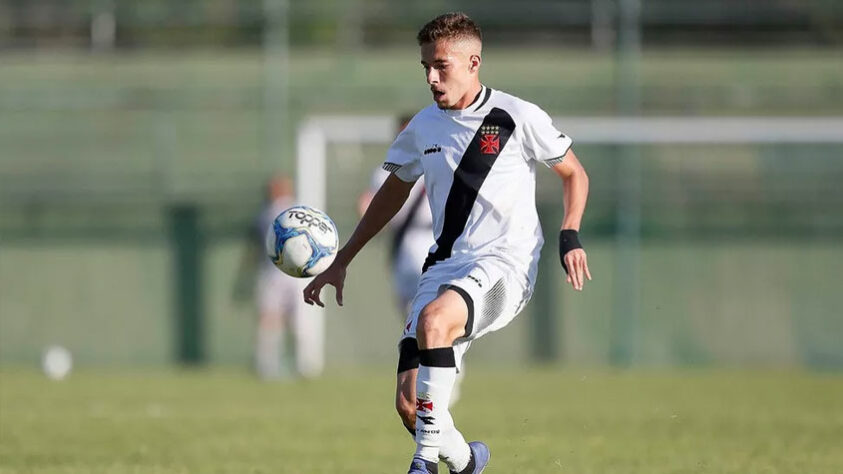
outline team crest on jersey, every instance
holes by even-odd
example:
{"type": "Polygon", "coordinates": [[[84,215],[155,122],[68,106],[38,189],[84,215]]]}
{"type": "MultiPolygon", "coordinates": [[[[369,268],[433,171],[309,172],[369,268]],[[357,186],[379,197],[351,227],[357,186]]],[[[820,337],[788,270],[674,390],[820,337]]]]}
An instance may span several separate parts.
{"type": "Polygon", "coordinates": [[[488,154],[493,155],[499,153],[500,145],[500,127],[497,125],[482,125],[480,132],[480,149],[482,154],[488,154]]]}

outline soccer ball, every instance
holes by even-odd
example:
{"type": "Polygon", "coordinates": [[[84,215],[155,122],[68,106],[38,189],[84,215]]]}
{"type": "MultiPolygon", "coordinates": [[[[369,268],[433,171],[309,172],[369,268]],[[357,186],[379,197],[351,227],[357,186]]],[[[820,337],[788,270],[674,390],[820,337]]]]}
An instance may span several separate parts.
{"type": "Polygon", "coordinates": [[[338,234],[335,224],[324,212],[308,206],[297,206],[285,210],[275,218],[266,234],[266,249],[268,256],[275,266],[288,275],[300,278],[312,277],[324,271],[334,260],[338,246],[338,234]]]}
{"type": "Polygon", "coordinates": [[[72,368],[72,358],[71,354],[68,350],[60,346],[54,345],[46,348],[42,357],[42,367],[45,374],[49,378],[53,380],[62,380],[69,374],[72,368]]]}

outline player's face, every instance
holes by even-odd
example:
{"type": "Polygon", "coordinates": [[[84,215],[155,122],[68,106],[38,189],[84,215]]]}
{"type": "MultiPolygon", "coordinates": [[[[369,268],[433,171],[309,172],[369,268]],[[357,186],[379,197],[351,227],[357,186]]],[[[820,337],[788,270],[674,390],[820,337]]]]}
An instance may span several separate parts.
{"type": "Polygon", "coordinates": [[[441,109],[462,109],[471,104],[480,87],[478,72],[480,64],[480,56],[479,43],[469,40],[439,40],[432,43],[426,43],[421,46],[421,63],[424,69],[427,82],[433,95],[433,99],[441,109]]]}

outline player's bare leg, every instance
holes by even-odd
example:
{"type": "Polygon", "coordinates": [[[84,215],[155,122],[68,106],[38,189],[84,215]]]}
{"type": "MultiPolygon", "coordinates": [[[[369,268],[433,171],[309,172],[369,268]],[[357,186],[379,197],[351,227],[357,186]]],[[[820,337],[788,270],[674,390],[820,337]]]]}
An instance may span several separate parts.
{"type": "MultiPolygon", "coordinates": [[[[468,319],[468,307],[462,296],[454,290],[450,289],[445,291],[423,309],[418,318],[416,334],[418,339],[419,361],[415,386],[415,438],[417,445],[414,463],[421,460],[429,466],[434,465],[440,457],[448,464],[451,472],[464,473],[480,472],[488,460],[488,451],[482,443],[476,443],[478,448],[482,446],[479,460],[475,447],[466,443],[461,433],[456,429],[448,408],[451,394],[456,378],[456,363],[453,345],[454,341],[465,334],[465,326],[468,319]]],[[[407,380],[410,371],[405,371],[405,377],[399,377],[399,391],[396,404],[406,425],[412,418],[405,413],[409,394],[405,391],[413,387],[407,380]]],[[[427,471],[422,470],[410,472],[432,472],[428,466],[427,471]]]]}
{"type": "MultiPolygon", "coordinates": [[[[461,385],[465,375],[465,363],[463,362],[457,374],[457,378],[453,387],[449,404],[449,408],[452,408],[458,401],[461,395],[461,385]]],[[[412,420],[409,424],[405,424],[414,436],[415,428],[415,387],[416,371],[406,377],[412,380],[412,385],[407,393],[412,394],[412,420]]],[[[412,309],[412,303],[413,297],[411,296],[399,302],[399,307],[403,309],[403,314],[409,314],[412,309]]],[[[401,390],[400,373],[399,378],[398,390],[401,390]]],[[[399,415],[402,409],[398,409],[399,415]]],[[[395,399],[398,400],[398,394],[395,399]]],[[[402,414],[402,421],[404,419],[402,414]]]]}
{"type": "Polygon", "coordinates": [[[403,424],[415,440],[416,406],[416,381],[418,369],[410,369],[397,374],[396,391],[396,409],[403,424]]]}
{"type": "MultiPolygon", "coordinates": [[[[405,371],[398,373],[396,387],[396,409],[405,428],[410,432],[411,436],[415,439],[416,410],[416,387],[417,369],[410,369],[405,371]]],[[[447,463],[451,472],[459,472],[454,465],[455,461],[464,451],[463,446],[465,442],[460,432],[454,428],[444,433],[439,455],[440,459],[447,463]]],[[[476,441],[468,445],[473,449],[476,441]]]]}

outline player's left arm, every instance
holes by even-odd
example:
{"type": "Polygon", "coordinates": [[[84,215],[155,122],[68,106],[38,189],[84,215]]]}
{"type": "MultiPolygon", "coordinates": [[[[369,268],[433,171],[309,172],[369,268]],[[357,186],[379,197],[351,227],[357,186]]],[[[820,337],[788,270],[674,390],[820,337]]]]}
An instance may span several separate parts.
{"type": "Polygon", "coordinates": [[[591,275],[588,267],[587,256],[578,239],[578,234],[586,205],[589,187],[589,179],[585,170],[577,158],[572,149],[569,148],[561,161],[552,166],[553,171],[560,177],[563,183],[564,217],[559,236],[559,244],[560,258],[567,275],[566,281],[572,285],[574,289],[581,291],[586,279],[591,280],[591,275]]]}

